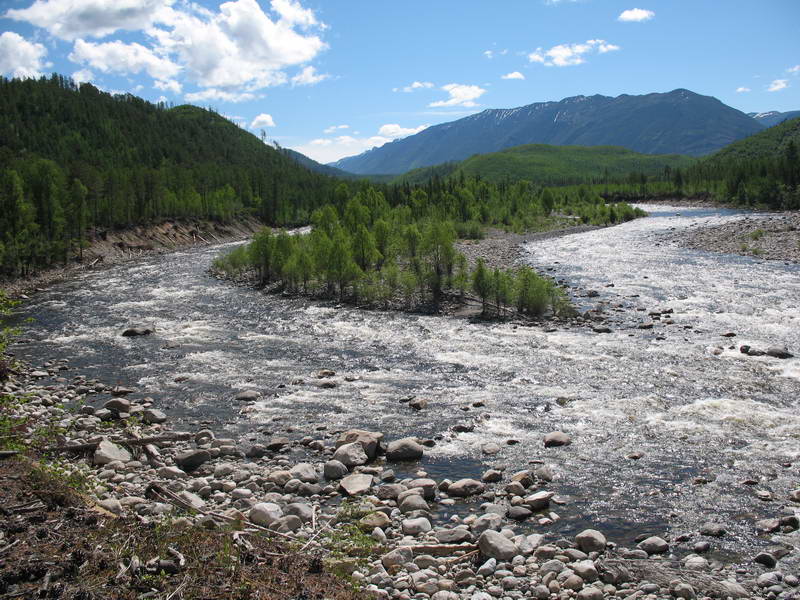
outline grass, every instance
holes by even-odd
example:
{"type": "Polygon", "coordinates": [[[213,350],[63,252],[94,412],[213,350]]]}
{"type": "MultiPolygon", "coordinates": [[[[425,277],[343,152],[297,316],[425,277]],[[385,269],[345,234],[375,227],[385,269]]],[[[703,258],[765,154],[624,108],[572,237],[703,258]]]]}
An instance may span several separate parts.
{"type": "Polygon", "coordinates": [[[764,230],[759,228],[748,234],[749,238],[755,241],[759,240],[764,237],[766,233],[764,230]]]}

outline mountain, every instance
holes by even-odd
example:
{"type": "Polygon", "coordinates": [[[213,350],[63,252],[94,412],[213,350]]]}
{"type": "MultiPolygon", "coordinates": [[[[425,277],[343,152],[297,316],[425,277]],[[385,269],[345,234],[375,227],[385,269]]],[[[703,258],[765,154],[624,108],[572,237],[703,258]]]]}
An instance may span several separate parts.
{"type": "Polygon", "coordinates": [[[790,141],[795,143],[795,153],[800,146],[800,117],[798,117],[781,123],[742,140],[736,142],[719,151],[700,162],[697,166],[710,165],[718,165],[767,160],[778,160],[786,154],[790,141]]]}
{"type": "Polygon", "coordinates": [[[790,119],[800,117],[800,110],[796,111],[782,112],[773,111],[758,113],[746,113],[758,122],[766,127],[771,127],[790,119]]]}
{"type": "Polygon", "coordinates": [[[359,178],[359,176],[328,165],[324,165],[297,151],[290,149],[282,149],[283,153],[300,165],[314,172],[334,177],[349,179],[359,178]]]}
{"type": "Polygon", "coordinates": [[[421,183],[435,176],[454,176],[477,177],[495,183],[510,181],[526,180],[545,185],[554,185],[584,183],[599,181],[604,177],[619,178],[634,172],[648,175],[661,174],[666,169],[687,168],[697,159],[681,155],[650,155],[638,153],[621,147],[607,146],[556,146],[535,144],[515,147],[494,153],[475,155],[459,163],[450,163],[413,170],[399,178],[400,182],[421,183]]]}
{"type": "Polygon", "coordinates": [[[419,133],[335,162],[332,166],[358,174],[403,173],[416,168],[465,159],[474,154],[482,154],[530,143],[558,145],[603,146],[620,146],[645,154],[682,154],[696,156],[708,154],[734,141],[760,131],[764,127],[752,118],[712,97],[699,95],[683,88],[667,93],[654,93],[640,96],[622,95],[615,98],[600,95],[570,97],[557,102],[537,103],[513,109],[490,109],[455,121],[432,126],[419,133]]]}

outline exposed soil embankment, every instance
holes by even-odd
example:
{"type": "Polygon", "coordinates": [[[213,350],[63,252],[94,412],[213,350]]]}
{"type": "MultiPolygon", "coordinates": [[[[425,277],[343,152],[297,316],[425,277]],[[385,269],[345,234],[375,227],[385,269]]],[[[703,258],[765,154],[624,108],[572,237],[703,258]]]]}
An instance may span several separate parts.
{"type": "Polygon", "coordinates": [[[82,262],[76,259],[68,264],[48,269],[28,278],[2,282],[3,289],[12,296],[16,296],[63,279],[73,273],[120,263],[154,254],[161,254],[185,247],[216,244],[246,239],[265,225],[254,218],[244,218],[231,223],[223,223],[201,220],[188,220],[170,221],[122,230],[93,230],[89,235],[89,246],[84,249],[82,262]]]}

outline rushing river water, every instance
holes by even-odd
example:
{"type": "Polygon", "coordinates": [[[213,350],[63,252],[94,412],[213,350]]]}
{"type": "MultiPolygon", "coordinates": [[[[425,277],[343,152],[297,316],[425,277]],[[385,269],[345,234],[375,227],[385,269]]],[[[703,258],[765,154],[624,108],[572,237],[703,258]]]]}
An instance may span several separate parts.
{"type": "MultiPolygon", "coordinates": [[[[663,240],[671,231],[743,217],[735,212],[645,206],[652,216],[612,228],[538,242],[527,247],[529,261],[571,284],[582,309],[603,310],[613,333],[599,334],[584,326],[544,328],[358,310],[283,298],[229,285],[205,273],[219,247],[188,250],[86,274],[39,294],[26,305],[25,315],[34,319],[17,351],[36,365],[48,359],[67,358],[73,372],[136,388],[139,396],[152,396],[184,429],[205,421],[220,432],[260,442],[273,433],[316,436],[355,426],[384,432],[389,439],[410,435],[438,439],[421,466],[435,478],[476,476],[492,465],[518,471],[539,460],[552,466],[557,477],[551,486],[567,503],[554,508],[562,519],[541,531],[570,533],[589,524],[608,533],[611,540],[627,544],[642,533],[673,535],[695,532],[706,521],[721,521],[732,533],[717,544],[723,552],[747,552],[770,541],[755,534],[755,520],[778,516],[800,477],[800,361],[741,355],[738,345],[785,346],[800,355],[800,267],[777,262],[685,250],[663,240]],[[557,428],[572,435],[571,447],[544,449],[541,436],[557,428]],[[653,329],[638,329],[650,310],[672,308],[674,325],[656,321],[653,329]],[[253,388],[263,392],[262,401],[246,407],[232,400],[238,390],[253,388]],[[157,334],[143,338],[120,337],[126,325],[155,325],[157,334]],[[336,370],[335,389],[323,389],[313,374],[320,369],[336,370]],[[399,401],[414,395],[430,398],[430,408],[417,413],[399,401]],[[498,442],[504,449],[494,457],[481,456],[482,444],[498,442]],[[452,433],[455,424],[474,424],[473,432],[452,433]],[[756,491],[771,491],[776,501],[758,501],[756,491]],[[584,298],[588,289],[599,291],[597,297],[584,298]],[[625,457],[641,451],[639,461],[625,457]]],[[[797,533],[783,539],[800,547],[797,533]]]]}

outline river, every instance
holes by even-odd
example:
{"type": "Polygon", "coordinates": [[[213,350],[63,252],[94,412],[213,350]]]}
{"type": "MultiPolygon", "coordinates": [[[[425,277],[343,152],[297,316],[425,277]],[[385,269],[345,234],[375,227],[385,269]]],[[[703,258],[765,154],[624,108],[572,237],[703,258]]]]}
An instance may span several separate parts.
{"type": "MultiPolygon", "coordinates": [[[[16,351],[37,366],[50,359],[69,359],[70,371],[135,388],[138,396],[151,396],[183,429],[204,424],[245,441],[262,441],[270,435],[319,436],[354,426],[384,432],[389,439],[411,435],[437,440],[420,466],[435,478],[477,476],[491,466],[519,470],[541,461],[552,466],[557,478],[550,486],[566,503],[554,509],[562,519],[538,531],[570,534],[589,525],[606,532],[612,541],[628,544],[643,533],[671,536],[695,532],[706,521],[722,522],[731,533],[715,544],[719,556],[741,557],[771,542],[755,533],[755,520],[778,516],[800,477],[800,360],[745,356],[738,346],[785,346],[800,355],[800,267],[778,262],[686,250],[664,240],[675,231],[744,217],[734,211],[643,206],[652,216],[614,227],[537,242],[526,247],[528,261],[568,283],[581,310],[603,310],[612,333],[600,334],[585,326],[545,328],[353,309],[264,294],[213,279],[206,271],[220,247],[191,249],[84,274],[39,293],[27,303],[21,316],[33,319],[16,351]],[[542,435],[554,430],[565,430],[574,442],[568,447],[544,449],[542,435]],[[125,326],[142,323],[158,330],[146,338],[122,338],[125,326]],[[257,389],[264,395],[257,404],[244,406],[232,399],[241,389],[257,389]],[[638,329],[652,309],[675,311],[651,329],[638,329]],[[400,401],[414,395],[431,399],[428,409],[417,413],[400,401]],[[323,388],[314,374],[322,368],[336,371],[334,389],[323,388]],[[482,444],[500,443],[501,453],[483,457],[482,444]],[[474,425],[473,432],[453,433],[455,424],[474,425]],[[757,491],[773,493],[773,501],[758,500],[757,491]]],[[[800,547],[797,531],[780,539],[800,547]]],[[[458,504],[450,512],[472,508],[458,504]]]]}

